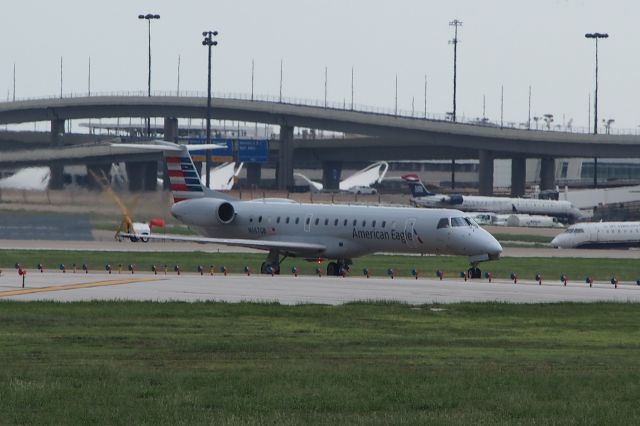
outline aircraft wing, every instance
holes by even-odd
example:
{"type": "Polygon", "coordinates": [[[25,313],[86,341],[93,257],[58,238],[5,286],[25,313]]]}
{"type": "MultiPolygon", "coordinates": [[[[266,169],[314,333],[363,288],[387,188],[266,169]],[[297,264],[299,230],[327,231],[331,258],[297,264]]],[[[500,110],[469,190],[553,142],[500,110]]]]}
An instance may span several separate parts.
{"type": "MultiPolygon", "coordinates": [[[[326,246],[322,244],[266,240],[240,239],[228,239],[192,236],[151,234],[143,236],[146,238],[160,240],[192,242],[206,244],[219,244],[232,246],[252,248],[262,250],[278,249],[285,251],[310,254],[315,255],[321,254],[326,250],[326,246]]],[[[131,237],[140,238],[140,235],[133,234],[121,233],[121,237],[131,237]]]]}

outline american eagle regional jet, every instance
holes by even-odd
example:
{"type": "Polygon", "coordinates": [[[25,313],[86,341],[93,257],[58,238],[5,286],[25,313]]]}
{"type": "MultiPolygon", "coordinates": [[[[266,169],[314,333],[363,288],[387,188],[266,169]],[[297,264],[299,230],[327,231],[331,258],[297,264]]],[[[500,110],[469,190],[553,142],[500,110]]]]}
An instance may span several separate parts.
{"type": "Polygon", "coordinates": [[[261,267],[261,273],[280,273],[280,263],[287,257],[297,257],[312,260],[328,259],[327,275],[339,275],[350,267],[353,258],[377,252],[412,253],[421,254],[430,253],[468,256],[470,262],[476,270],[479,262],[498,259],[503,249],[494,237],[458,210],[355,205],[313,204],[298,203],[287,199],[263,199],[248,201],[232,199],[228,195],[207,189],[202,183],[188,150],[215,149],[215,145],[181,145],[158,141],[151,145],[129,144],[115,144],[113,146],[162,150],[167,164],[174,203],[171,209],[172,215],[205,237],[171,236],[163,235],[155,237],[159,239],[221,244],[267,250],[268,254],[261,267]]]}

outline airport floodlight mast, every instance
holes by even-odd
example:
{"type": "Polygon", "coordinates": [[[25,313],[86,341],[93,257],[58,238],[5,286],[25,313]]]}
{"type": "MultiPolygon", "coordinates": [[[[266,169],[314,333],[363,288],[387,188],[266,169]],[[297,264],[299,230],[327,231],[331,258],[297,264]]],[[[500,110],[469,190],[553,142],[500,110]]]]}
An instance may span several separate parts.
{"type": "MultiPolygon", "coordinates": [[[[160,19],[160,15],[148,13],[149,14],[139,14],[137,19],[142,19],[147,20],[148,24],[148,97],[152,96],[151,95],[151,21],[160,19]]],[[[151,135],[150,123],[150,119],[151,118],[147,117],[147,137],[151,135]]]]}
{"type": "MultiPolygon", "coordinates": [[[[585,38],[591,39],[595,39],[595,88],[594,111],[594,135],[598,134],[598,43],[599,39],[605,39],[610,36],[606,33],[601,33],[596,32],[585,34],[585,38]]],[[[594,159],[594,187],[597,187],[597,156],[594,159]]]]}
{"type": "MultiPolygon", "coordinates": [[[[453,108],[451,116],[453,122],[456,122],[456,111],[457,77],[457,45],[459,41],[458,38],[458,27],[462,26],[462,22],[457,19],[452,20],[454,21],[449,22],[449,25],[454,27],[454,38],[448,42],[453,45],[454,49],[454,56],[453,79],[453,108]]],[[[455,159],[451,159],[451,186],[452,190],[455,189],[455,159]]]]}
{"type": "MultiPolygon", "coordinates": [[[[218,35],[218,31],[204,31],[202,34],[204,38],[201,44],[208,47],[208,78],[207,101],[206,135],[206,144],[211,144],[211,68],[211,50],[212,46],[217,46],[217,41],[213,39],[218,35]]],[[[206,160],[206,187],[210,189],[211,156],[211,150],[205,150],[206,160]]]]}
{"type": "Polygon", "coordinates": [[[456,100],[457,78],[457,45],[459,41],[458,38],[458,27],[462,26],[463,23],[457,19],[452,20],[454,21],[449,22],[449,25],[454,27],[454,38],[448,42],[453,45],[454,49],[454,56],[453,79],[453,102],[452,121],[456,123],[456,100]]]}

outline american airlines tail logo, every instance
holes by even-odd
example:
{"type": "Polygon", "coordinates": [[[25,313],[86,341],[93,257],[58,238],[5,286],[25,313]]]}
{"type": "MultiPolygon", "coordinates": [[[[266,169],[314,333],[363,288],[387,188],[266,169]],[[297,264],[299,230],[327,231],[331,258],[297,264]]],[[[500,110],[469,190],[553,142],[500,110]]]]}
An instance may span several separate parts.
{"type": "Polygon", "coordinates": [[[191,160],[187,155],[186,157],[172,156],[166,156],[166,160],[170,183],[170,188],[176,203],[185,199],[200,198],[203,193],[202,185],[196,170],[191,160]]]}

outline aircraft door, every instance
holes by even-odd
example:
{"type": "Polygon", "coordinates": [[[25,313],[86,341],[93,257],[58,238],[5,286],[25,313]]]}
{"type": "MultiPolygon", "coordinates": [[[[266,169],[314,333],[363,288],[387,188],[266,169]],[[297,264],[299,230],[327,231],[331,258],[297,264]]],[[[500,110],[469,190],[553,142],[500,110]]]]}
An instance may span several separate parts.
{"type": "Polygon", "coordinates": [[[311,223],[313,216],[313,214],[312,213],[308,213],[305,218],[304,227],[304,231],[306,232],[310,232],[311,223]]]}
{"type": "Polygon", "coordinates": [[[408,247],[413,248],[417,247],[417,234],[415,230],[415,226],[416,220],[415,218],[410,218],[406,220],[404,232],[408,247]]]}

